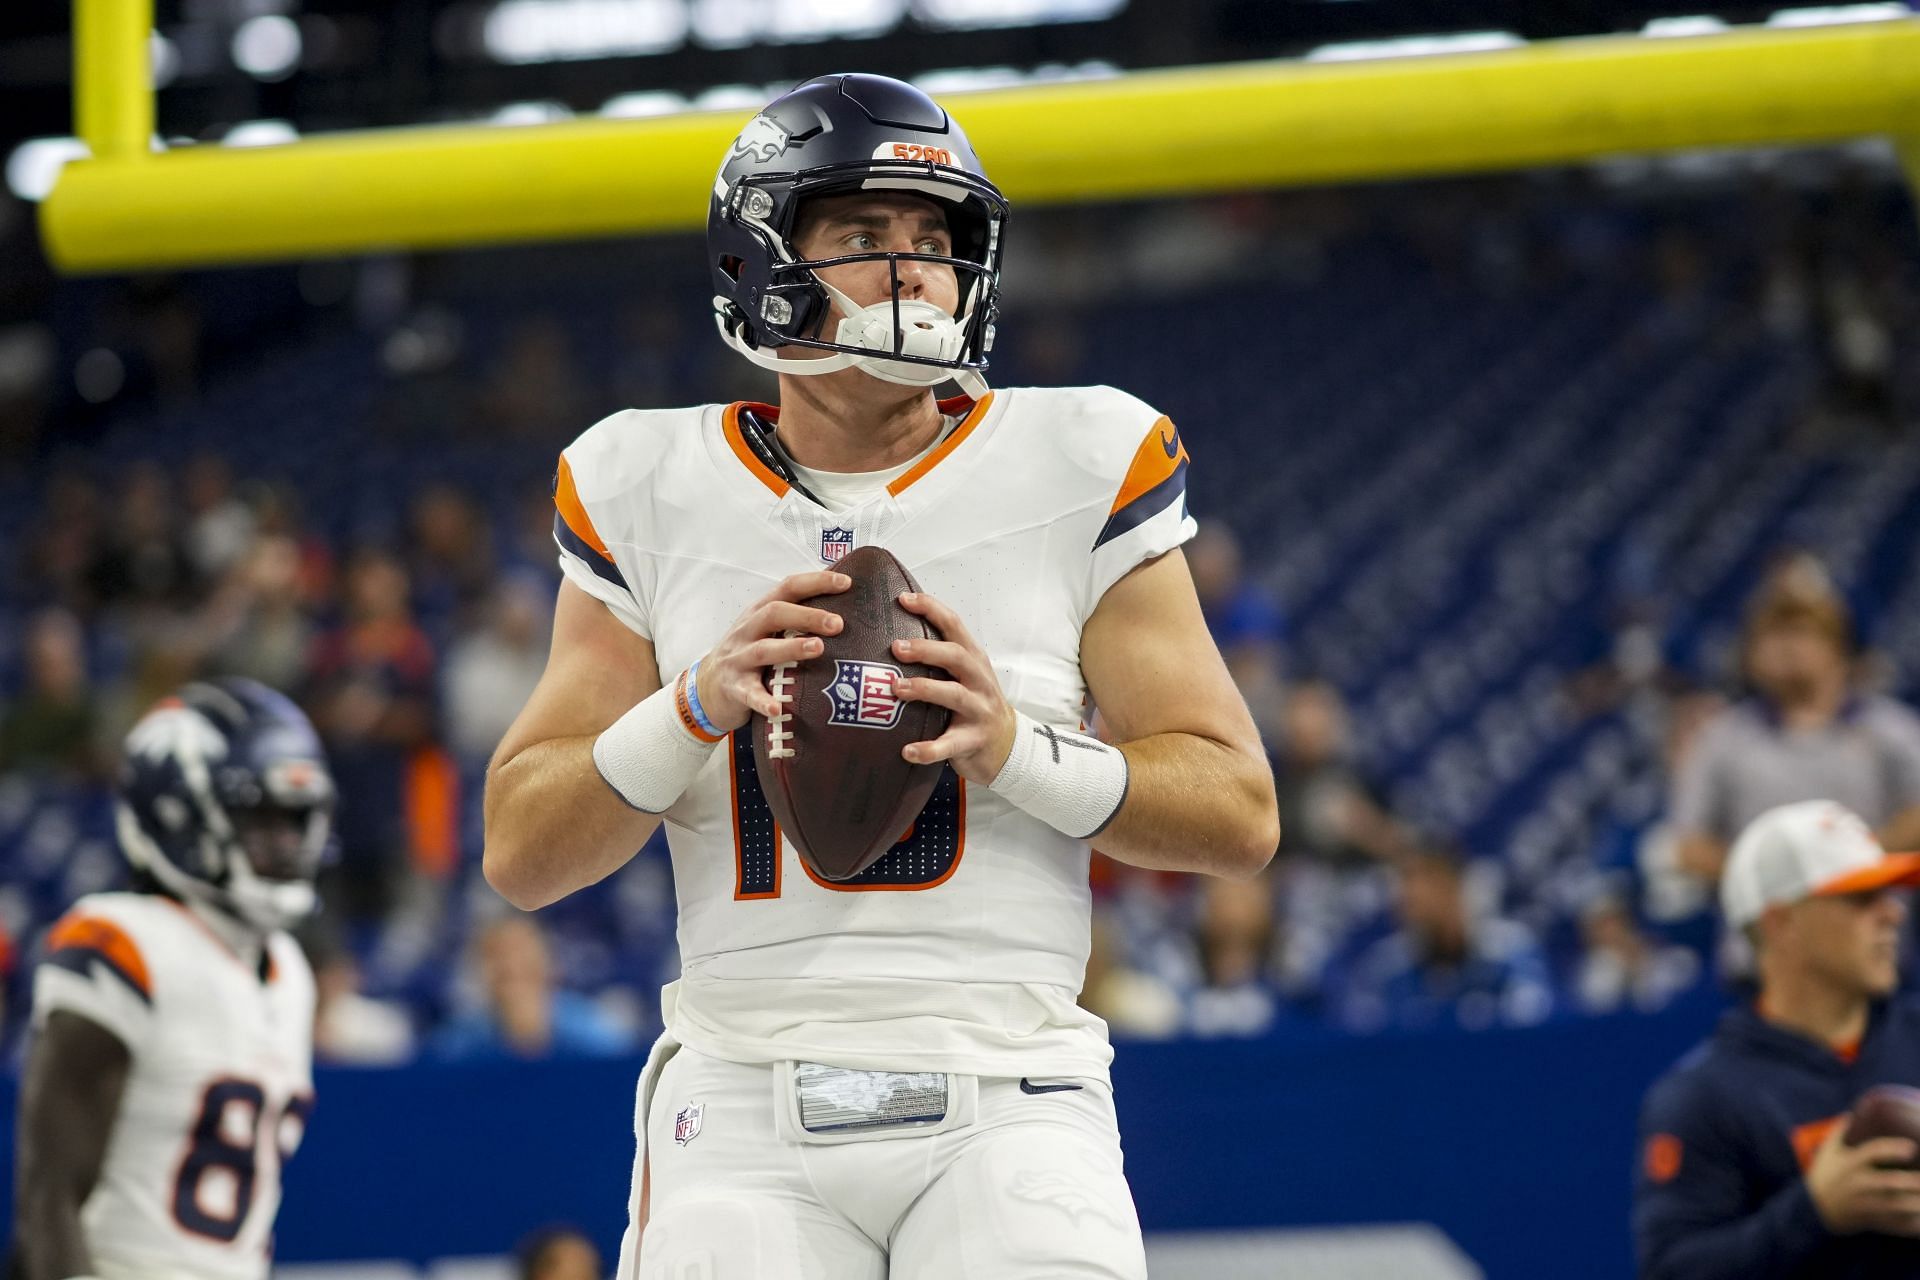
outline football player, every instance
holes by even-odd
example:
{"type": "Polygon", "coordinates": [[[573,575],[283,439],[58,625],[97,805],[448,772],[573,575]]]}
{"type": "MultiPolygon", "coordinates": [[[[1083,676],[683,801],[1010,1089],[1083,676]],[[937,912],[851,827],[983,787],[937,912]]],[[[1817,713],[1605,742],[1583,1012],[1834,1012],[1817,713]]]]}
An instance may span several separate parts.
{"type": "Polygon", "coordinates": [[[1188,451],[1166,416],[1113,388],[987,390],[1008,208],[959,128],[938,104],[907,84],[864,74],[814,79],[768,105],[731,144],[711,196],[708,240],[719,335],[733,350],[779,374],[781,402],[615,413],[563,451],[554,485],[563,583],[548,669],[489,768],[485,870],[514,904],[535,909],[612,872],[664,821],[674,862],[683,976],[662,994],[666,1029],[641,1076],[635,1121],[639,1148],[619,1276],[859,1280],[1146,1275],[1139,1226],[1122,1169],[1104,1024],[1075,1005],[1090,946],[1089,838],[1110,856],[1144,866],[1250,877],[1266,864],[1279,838],[1272,780],[1252,721],[1209,637],[1179,545],[1195,531],[1184,502],[1188,451]],[[900,682],[896,693],[949,708],[947,731],[902,750],[947,772],[911,831],[881,860],[846,883],[818,880],[783,842],[754,776],[750,715],[781,713],[766,669],[818,653],[841,619],[800,601],[848,586],[831,564],[858,545],[886,546],[924,587],[902,601],[945,637],[895,648],[952,676],[900,682]],[[1085,734],[1091,699],[1116,746],[1085,734]],[[939,401],[931,388],[948,379],[965,394],[939,401]]]}
{"type": "Polygon", "coordinates": [[[135,872],[131,890],[85,896],[53,927],[34,982],[32,1043],[23,1083],[18,1148],[15,1272],[21,1279],[258,1280],[268,1274],[283,1164],[298,1146],[313,1099],[310,1062],[315,989],[307,963],[287,929],[313,912],[313,877],[329,844],[334,792],[318,740],[305,716],[286,698],[250,680],[226,679],[190,685],[143,716],[127,737],[115,798],[120,843],[135,872]]]}

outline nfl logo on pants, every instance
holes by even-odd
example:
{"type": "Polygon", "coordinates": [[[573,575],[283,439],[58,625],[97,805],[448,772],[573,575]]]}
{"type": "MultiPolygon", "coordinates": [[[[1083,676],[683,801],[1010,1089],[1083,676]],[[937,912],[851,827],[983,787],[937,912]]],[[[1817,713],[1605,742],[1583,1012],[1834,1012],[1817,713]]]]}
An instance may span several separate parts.
{"type": "Polygon", "coordinates": [[[679,1110],[675,1118],[674,1141],[683,1147],[700,1133],[704,1108],[704,1104],[689,1104],[679,1110]]]}
{"type": "Polygon", "coordinates": [[[838,562],[853,548],[854,530],[836,527],[824,530],[821,536],[820,555],[823,562],[830,565],[838,562]]]}

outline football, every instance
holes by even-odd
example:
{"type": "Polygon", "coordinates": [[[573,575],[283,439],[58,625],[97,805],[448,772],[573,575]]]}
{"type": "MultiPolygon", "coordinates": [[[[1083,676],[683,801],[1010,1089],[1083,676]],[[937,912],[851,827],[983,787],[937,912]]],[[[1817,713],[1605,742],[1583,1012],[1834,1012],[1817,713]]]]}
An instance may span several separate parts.
{"type": "Polygon", "coordinates": [[[823,652],[811,660],[771,668],[767,684],[784,705],[780,716],[753,718],[755,762],[760,786],[782,834],[817,877],[837,883],[853,878],[883,856],[913,826],[943,772],[943,763],[914,765],[900,755],[905,744],[937,737],[946,727],[949,711],[932,703],[899,700],[892,691],[895,678],[947,674],[920,664],[901,662],[891,649],[895,638],[941,638],[930,623],[899,605],[899,594],[920,589],[910,573],[889,551],[869,545],[850,552],[834,567],[853,579],[848,591],[815,597],[804,603],[839,614],[845,622],[840,633],[823,637],[823,652]]]}
{"type": "MultiPolygon", "coordinates": [[[[1899,1085],[1884,1084],[1869,1089],[1854,1103],[1843,1139],[1849,1146],[1880,1137],[1900,1137],[1920,1142],[1920,1089],[1899,1085]]],[[[1920,1170],[1920,1159],[1901,1167],[1920,1170]]]]}

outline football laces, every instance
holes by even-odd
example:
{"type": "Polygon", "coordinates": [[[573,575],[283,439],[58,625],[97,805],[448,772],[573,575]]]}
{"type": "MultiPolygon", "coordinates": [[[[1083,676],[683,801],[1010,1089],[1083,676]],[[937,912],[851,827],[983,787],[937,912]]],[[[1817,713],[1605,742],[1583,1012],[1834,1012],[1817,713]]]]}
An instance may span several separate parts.
{"type": "MultiPolygon", "coordinates": [[[[794,671],[797,662],[776,663],[771,669],[768,687],[783,709],[777,714],[768,718],[768,756],[773,759],[794,758],[793,733],[787,726],[792,717],[790,706],[793,700],[794,671]]],[[[783,631],[783,637],[789,639],[802,637],[803,632],[790,628],[783,631]]]]}

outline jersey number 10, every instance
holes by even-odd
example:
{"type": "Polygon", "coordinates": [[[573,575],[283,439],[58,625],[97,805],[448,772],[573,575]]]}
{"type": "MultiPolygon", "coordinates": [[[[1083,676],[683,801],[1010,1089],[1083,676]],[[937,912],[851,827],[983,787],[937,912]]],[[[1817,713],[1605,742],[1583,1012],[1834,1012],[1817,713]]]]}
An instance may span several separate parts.
{"type": "MultiPolygon", "coordinates": [[[[945,882],[955,871],[965,850],[966,783],[946,765],[925,807],[911,828],[876,862],[849,880],[834,883],[806,873],[823,888],[841,892],[884,890],[904,891],[928,889],[945,882]]],[[[732,776],[736,862],[736,900],[779,898],[783,854],[781,836],[758,781],[750,724],[735,731],[728,744],[732,776]]]]}

